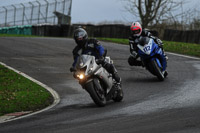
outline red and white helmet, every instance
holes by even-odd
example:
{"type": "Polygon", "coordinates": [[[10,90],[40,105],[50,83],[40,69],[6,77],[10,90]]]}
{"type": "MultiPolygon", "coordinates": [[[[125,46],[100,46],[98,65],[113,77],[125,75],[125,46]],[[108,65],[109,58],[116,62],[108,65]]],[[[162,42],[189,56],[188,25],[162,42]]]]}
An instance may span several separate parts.
{"type": "Polygon", "coordinates": [[[130,29],[131,29],[131,32],[132,36],[140,36],[142,32],[142,27],[139,22],[133,22],[130,29]]]}

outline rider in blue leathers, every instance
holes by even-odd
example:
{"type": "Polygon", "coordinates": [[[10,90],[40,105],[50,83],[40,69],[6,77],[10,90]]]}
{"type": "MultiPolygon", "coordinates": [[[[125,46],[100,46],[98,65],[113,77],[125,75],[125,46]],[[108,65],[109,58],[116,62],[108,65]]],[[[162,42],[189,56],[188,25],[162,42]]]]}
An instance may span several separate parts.
{"type": "Polygon", "coordinates": [[[168,73],[165,68],[166,68],[167,64],[167,59],[168,59],[167,55],[165,55],[163,48],[163,44],[161,40],[159,38],[152,36],[152,34],[150,32],[143,29],[142,28],[142,27],[139,22],[133,22],[130,28],[131,30],[131,36],[129,38],[130,54],[131,52],[130,58],[129,56],[128,61],[129,65],[134,66],[132,65],[137,66],[141,66],[142,64],[142,62],[138,60],[137,61],[138,55],[138,49],[137,45],[140,41],[141,43],[141,38],[144,37],[148,37],[153,39],[156,44],[158,44],[158,45],[162,50],[163,54],[160,55],[162,63],[164,70],[163,68],[163,72],[165,76],[165,78],[168,74],[168,73]]]}
{"type": "Polygon", "coordinates": [[[86,31],[82,28],[79,28],[74,31],[74,39],[77,44],[77,45],[73,50],[74,64],[73,62],[71,69],[70,67],[70,71],[73,71],[75,68],[76,63],[79,56],[79,51],[81,51],[81,54],[86,54],[95,56],[97,64],[102,64],[102,65],[108,72],[112,74],[112,76],[115,80],[117,83],[117,84],[121,85],[121,79],[118,74],[116,69],[113,64],[111,64],[105,61],[104,59],[106,52],[106,51],[103,46],[102,46],[98,40],[94,39],[88,39],[88,36],[86,31]]]}

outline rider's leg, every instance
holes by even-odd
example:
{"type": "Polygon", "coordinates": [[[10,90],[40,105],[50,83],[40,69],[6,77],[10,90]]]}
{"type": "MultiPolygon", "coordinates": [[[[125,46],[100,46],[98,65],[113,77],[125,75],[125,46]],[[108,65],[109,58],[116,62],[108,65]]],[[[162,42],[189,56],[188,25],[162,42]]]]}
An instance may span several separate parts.
{"type": "Polygon", "coordinates": [[[142,62],[137,60],[138,59],[130,55],[128,59],[128,62],[130,66],[142,66],[142,62]]]}
{"type": "Polygon", "coordinates": [[[166,55],[165,57],[164,53],[162,53],[161,56],[161,61],[163,68],[163,73],[165,77],[169,74],[168,73],[166,69],[167,65],[166,55]]]}
{"type": "Polygon", "coordinates": [[[120,78],[116,69],[113,64],[110,64],[106,62],[103,64],[103,66],[108,72],[112,74],[112,76],[115,80],[116,82],[120,84],[121,82],[121,78],[120,78]]]}
{"type": "Polygon", "coordinates": [[[161,48],[165,58],[166,58],[167,61],[168,59],[168,57],[165,52],[163,47],[163,43],[161,42],[162,43],[158,43],[158,46],[161,48]]]}

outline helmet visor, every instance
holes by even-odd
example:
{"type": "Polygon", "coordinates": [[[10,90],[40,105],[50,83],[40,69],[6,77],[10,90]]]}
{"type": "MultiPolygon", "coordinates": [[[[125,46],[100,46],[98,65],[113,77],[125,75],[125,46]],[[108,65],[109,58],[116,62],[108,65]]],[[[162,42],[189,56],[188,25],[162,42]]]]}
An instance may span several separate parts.
{"type": "Polygon", "coordinates": [[[86,40],[85,35],[87,34],[83,31],[80,31],[80,32],[75,33],[75,39],[77,43],[77,44],[81,46],[85,44],[86,40]]]}
{"type": "Polygon", "coordinates": [[[141,30],[139,29],[137,30],[131,30],[132,34],[134,35],[135,34],[139,34],[141,30]]]}
{"type": "Polygon", "coordinates": [[[79,41],[79,39],[83,39],[83,37],[84,37],[86,33],[84,31],[80,31],[80,32],[75,33],[75,39],[76,37],[79,41]]]}

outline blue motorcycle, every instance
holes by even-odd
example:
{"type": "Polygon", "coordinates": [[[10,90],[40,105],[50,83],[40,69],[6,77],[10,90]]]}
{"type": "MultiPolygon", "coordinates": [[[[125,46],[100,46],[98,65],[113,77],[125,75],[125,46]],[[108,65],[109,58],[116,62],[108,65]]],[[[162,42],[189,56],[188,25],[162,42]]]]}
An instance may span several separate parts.
{"type": "Polygon", "coordinates": [[[162,49],[158,46],[152,38],[146,37],[140,37],[137,44],[138,50],[137,56],[140,57],[142,64],[148,71],[157,77],[160,81],[163,81],[167,75],[166,68],[167,62],[164,54],[162,49]]]}

